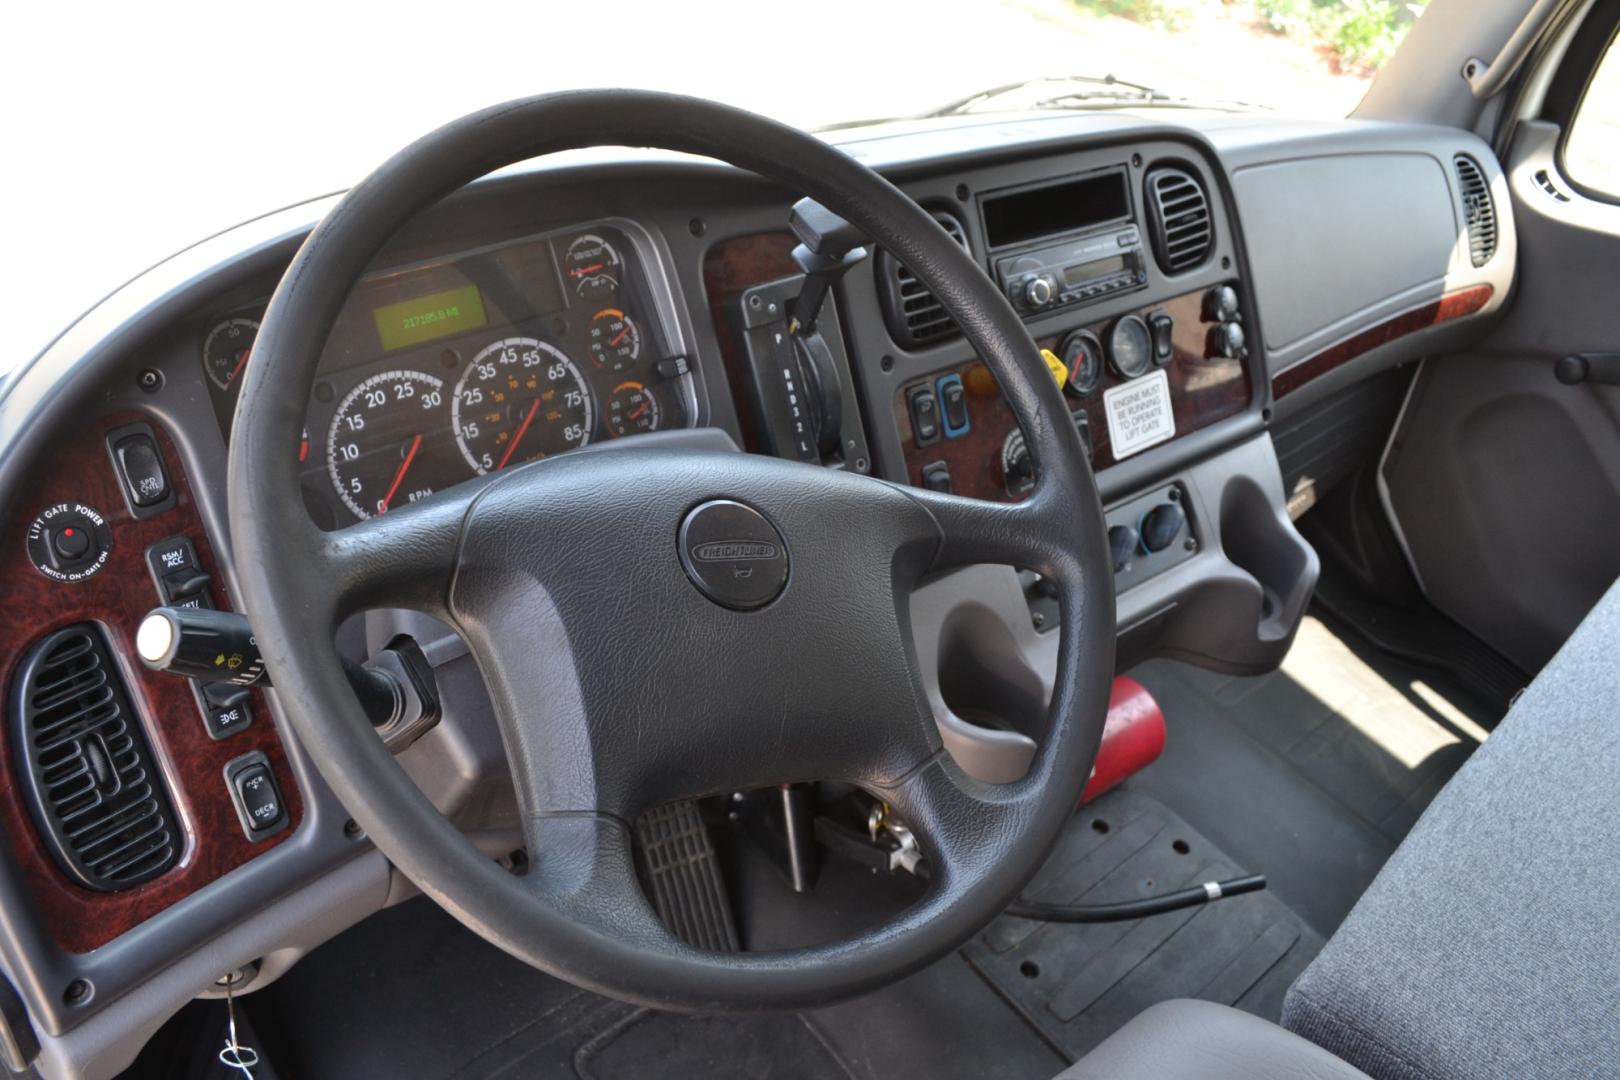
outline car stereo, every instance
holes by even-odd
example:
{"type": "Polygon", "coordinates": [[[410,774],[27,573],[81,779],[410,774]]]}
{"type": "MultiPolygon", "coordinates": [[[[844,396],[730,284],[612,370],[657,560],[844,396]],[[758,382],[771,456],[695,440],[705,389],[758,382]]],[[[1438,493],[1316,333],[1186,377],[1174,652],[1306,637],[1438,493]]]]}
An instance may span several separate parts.
{"type": "Polygon", "coordinates": [[[1143,287],[1147,279],[1139,229],[1133,224],[1125,227],[996,260],[996,276],[1009,299],[1021,313],[1028,314],[1082,303],[1108,294],[1143,287]]]}
{"type": "Polygon", "coordinates": [[[1106,295],[1140,288],[1146,285],[1146,265],[1140,230],[1132,214],[1127,170],[1122,165],[1058,181],[987,194],[980,202],[987,245],[991,249],[996,279],[1015,308],[1025,315],[1084,303],[1106,295]]]}

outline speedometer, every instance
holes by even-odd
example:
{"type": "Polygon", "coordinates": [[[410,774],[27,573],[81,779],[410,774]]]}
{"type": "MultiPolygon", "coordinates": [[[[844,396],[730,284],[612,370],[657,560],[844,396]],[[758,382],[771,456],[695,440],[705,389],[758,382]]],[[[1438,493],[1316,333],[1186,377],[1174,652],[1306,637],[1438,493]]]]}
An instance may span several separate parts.
{"type": "Polygon", "coordinates": [[[333,416],[327,439],[328,473],[339,498],[349,510],[362,519],[425,497],[442,487],[466,477],[446,474],[445,463],[460,471],[449,449],[444,426],[444,380],[415,370],[389,370],[364,379],[344,397],[333,416]]]}
{"type": "Polygon", "coordinates": [[[588,444],[594,424],[594,404],[590,389],[574,361],[554,346],[534,338],[516,337],[494,342],[476,355],[454,389],[451,420],[462,455],[476,472],[483,474],[588,444]]]}

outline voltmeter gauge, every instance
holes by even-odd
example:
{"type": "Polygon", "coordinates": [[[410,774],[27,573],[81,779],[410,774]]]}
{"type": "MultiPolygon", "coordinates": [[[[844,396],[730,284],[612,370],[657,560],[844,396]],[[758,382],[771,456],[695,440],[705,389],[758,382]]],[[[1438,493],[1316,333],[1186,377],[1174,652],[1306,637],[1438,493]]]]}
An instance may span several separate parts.
{"type": "Polygon", "coordinates": [[[1065,337],[1059,348],[1059,356],[1069,370],[1069,386],[1076,393],[1082,396],[1092,393],[1098,385],[1103,374],[1104,352],[1102,344],[1095,334],[1085,330],[1077,330],[1065,337]]]}
{"type": "Polygon", "coordinates": [[[593,364],[600,370],[617,373],[628,369],[640,356],[642,341],[640,328],[631,317],[618,308],[604,308],[596,313],[590,321],[587,332],[587,342],[593,364]]]}
{"type": "Polygon", "coordinates": [[[203,346],[203,364],[209,378],[220,390],[229,390],[244,370],[260,325],[257,321],[249,318],[233,318],[219,324],[209,331],[203,346]]]}
{"type": "Polygon", "coordinates": [[[652,391],[640,382],[626,381],[613,388],[607,399],[605,414],[608,429],[614,437],[657,431],[660,423],[660,407],[652,391]]]}
{"type": "Polygon", "coordinates": [[[584,234],[571,241],[566,250],[563,260],[564,274],[577,296],[584,299],[601,299],[612,295],[617,291],[622,270],[622,260],[616,248],[598,234],[584,234]]]}

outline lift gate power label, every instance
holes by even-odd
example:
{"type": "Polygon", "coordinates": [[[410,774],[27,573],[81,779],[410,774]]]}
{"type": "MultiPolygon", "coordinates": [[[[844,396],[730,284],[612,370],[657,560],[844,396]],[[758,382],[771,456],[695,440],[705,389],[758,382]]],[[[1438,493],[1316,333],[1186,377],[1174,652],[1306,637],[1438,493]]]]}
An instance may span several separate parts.
{"type": "Polygon", "coordinates": [[[1115,461],[1127,456],[1170,439],[1175,433],[1175,421],[1167,374],[1161,369],[1146,376],[1109,389],[1103,395],[1109,437],[1115,461]]]}

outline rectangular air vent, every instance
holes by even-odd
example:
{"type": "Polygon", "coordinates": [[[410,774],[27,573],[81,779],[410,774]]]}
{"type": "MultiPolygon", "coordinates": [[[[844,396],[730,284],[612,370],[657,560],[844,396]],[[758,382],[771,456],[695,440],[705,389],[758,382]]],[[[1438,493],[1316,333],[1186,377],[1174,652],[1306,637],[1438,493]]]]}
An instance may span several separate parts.
{"type": "Polygon", "coordinates": [[[1471,157],[1459,154],[1454,159],[1464,210],[1472,266],[1479,267],[1485,265],[1495,253],[1497,242],[1497,227],[1494,206],[1485,177],[1478,163],[1471,157]]]}
{"type": "Polygon", "coordinates": [[[10,701],[10,733],[23,795],[55,860],[70,877],[88,888],[106,892],[126,889],[160,875],[177,863],[181,846],[173,811],[120,676],[95,625],[82,623],[52,633],[33,645],[18,668],[10,701]]]}
{"type": "Polygon", "coordinates": [[[1554,182],[1548,170],[1542,169],[1534,173],[1534,178],[1539,187],[1548,195],[1557,201],[1566,203],[1571,201],[1570,196],[1563,192],[1554,182]]]}
{"type": "MultiPolygon", "coordinates": [[[[896,343],[910,350],[960,335],[960,331],[955,322],[933,295],[911,271],[886,251],[879,250],[876,261],[879,292],[889,330],[896,343]]],[[[931,215],[963,249],[971,253],[964,228],[958,218],[943,212],[935,212],[931,215]]]]}
{"type": "Polygon", "coordinates": [[[1202,264],[1210,255],[1214,238],[1209,203],[1203,186],[1190,172],[1178,167],[1162,166],[1150,170],[1145,179],[1153,249],[1157,263],[1166,274],[1178,274],[1202,264]]]}

